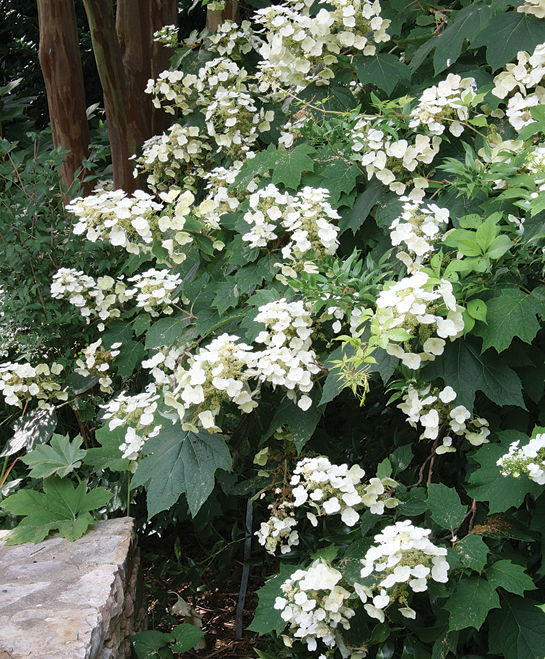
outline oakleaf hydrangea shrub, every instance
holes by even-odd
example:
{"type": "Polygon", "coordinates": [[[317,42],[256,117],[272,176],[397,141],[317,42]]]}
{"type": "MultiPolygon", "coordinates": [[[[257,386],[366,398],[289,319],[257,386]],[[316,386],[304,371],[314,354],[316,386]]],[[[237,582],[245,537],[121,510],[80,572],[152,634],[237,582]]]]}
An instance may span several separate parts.
{"type": "MultiPolygon", "coordinates": [[[[76,234],[118,255],[106,273],[62,262],[51,279],[50,299],[66,305],[81,329],[54,363],[13,355],[0,369],[4,403],[24,413],[65,404],[94,428],[81,455],[89,488],[128,469],[127,503],[147,497],[147,528],[164,530],[173,518],[205,529],[212,510],[232,522],[238,493],[251,497],[253,564],[268,565],[251,631],[259,634],[262,654],[278,658],[457,657],[540,656],[545,645],[542,576],[544,452],[544,256],[545,122],[543,90],[542,2],[495,6],[474,2],[435,7],[407,3],[301,0],[248,9],[239,25],[231,21],[181,41],[170,28],[158,36],[175,49],[172,67],[146,85],[154,106],[172,114],[172,126],[134,154],[135,173],[146,175],[146,188],[130,195],[106,183],[68,205],[76,234]]],[[[6,509],[17,509],[19,500],[7,498],[6,509]]]]}

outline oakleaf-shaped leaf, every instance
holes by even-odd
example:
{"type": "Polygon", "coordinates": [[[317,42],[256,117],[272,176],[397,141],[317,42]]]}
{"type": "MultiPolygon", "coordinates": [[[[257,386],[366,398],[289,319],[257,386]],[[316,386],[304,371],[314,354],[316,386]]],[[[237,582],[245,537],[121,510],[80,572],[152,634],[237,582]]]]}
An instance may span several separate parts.
{"type": "Polygon", "coordinates": [[[431,514],[432,519],[443,528],[452,532],[463,522],[467,508],[461,504],[459,496],[455,490],[440,483],[439,484],[431,483],[428,487],[428,496],[426,504],[431,514]]]}
{"type": "Polygon", "coordinates": [[[133,373],[144,357],[145,351],[143,344],[132,340],[128,340],[120,348],[120,354],[115,359],[115,366],[119,375],[122,377],[130,377],[133,373]]]}
{"type": "Polygon", "coordinates": [[[139,464],[131,482],[131,489],[145,484],[147,491],[148,518],[171,507],[179,498],[181,494],[185,494],[191,514],[195,515],[211,493],[215,482],[214,476],[217,469],[231,470],[231,458],[229,450],[223,438],[218,434],[211,434],[202,429],[198,434],[182,430],[181,425],[177,424],[164,430],[145,443],[144,452],[148,455],[139,464]]]}
{"type": "Polygon", "coordinates": [[[32,468],[29,475],[34,478],[44,478],[56,474],[62,478],[66,476],[80,466],[82,460],[86,454],[86,450],[79,448],[82,442],[80,434],[70,443],[68,435],[64,436],[54,434],[49,445],[44,444],[39,446],[25,456],[21,458],[23,462],[32,468]]]}
{"type": "Polygon", "coordinates": [[[362,56],[356,59],[356,68],[359,80],[362,85],[371,83],[390,95],[399,81],[403,79],[410,80],[411,72],[408,66],[400,61],[399,57],[389,53],[379,53],[373,56],[362,56]]]}
{"type": "Polygon", "coordinates": [[[182,653],[192,648],[201,640],[204,635],[203,631],[194,625],[187,623],[183,623],[172,629],[171,634],[175,637],[176,641],[172,648],[176,653],[182,653]]]}
{"type": "Polygon", "coordinates": [[[522,385],[519,377],[514,371],[494,357],[486,354],[481,355],[478,347],[474,340],[467,337],[448,344],[442,356],[434,362],[428,365],[424,371],[425,378],[429,381],[441,376],[446,385],[450,385],[457,393],[456,404],[462,404],[471,412],[476,391],[480,390],[493,402],[500,406],[513,405],[526,409],[522,395],[522,385]]]}
{"type": "Polygon", "coordinates": [[[543,24],[541,20],[530,14],[514,12],[498,13],[490,19],[487,26],[471,42],[472,49],[482,46],[487,46],[486,59],[494,71],[502,67],[508,62],[516,58],[518,52],[522,50],[532,53],[537,45],[543,42],[543,24]]]}
{"type": "Polygon", "coordinates": [[[516,336],[526,343],[530,344],[541,327],[535,316],[543,311],[542,301],[538,297],[538,293],[533,292],[528,294],[519,289],[508,289],[502,291],[499,296],[493,298],[487,302],[487,326],[482,328],[480,333],[483,338],[482,352],[493,346],[498,353],[508,348],[516,336]]]}
{"type": "Polygon", "coordinates": [[[545,640],[545,605],[531,600],[517,597],[508,597],[503,599],[501,611],[493,612],[490,617],[489,626],[489,648],[491,653],[500,655],[506,659],[538,659],[544,656],[545,640]]]}
{"type": "MultiPolygon", "coordinates": [[[[480,573],[487,563],[487,557],[489,549],[482,537],[475,535],[468,535],[460,541],[456,543],[455,547],[449,551],[449,565],[451,556],[458,560],[461,567],[468,567],[480,573]]],[[[451,564],[451,568],[455,566],[451,564]]]]}
{"type": "Polygon", "coordinates": [[[59,530],[60,535],[72,541],[82,536],[94,521],[90,511],[103,507],[114,495],[103,488],[96,488],[87,492],[85,482],[81,482],[76,489],[69,479],[52,476],[43,480],[44,493],[24,489],[3,500],[1,506],[13,514],[26,516],[9,534],[5,544],[18,544],[31,541],[35,544],[42,541],[52,530],[59,530]]]}
{"type": "Polygon", "coordinates": [[[269,161],[269,166],[273,171],[272,178],[272,182],[276,185],[280,183],[287,187],[296,191],[299,186],[303,172],[314,171],[314,162],[310,156],[317,153],[309,144],[301,144],[287,151],[278,150],[275,154],[271,154],[269,161]]]}
{"type": "Polygon", "coordinates": [[[501,587],[508,591],[517,595],[524,596],[524,591],[531,590],[535,590],[536,586],[530,576],[526,574],[523,567],[514,563],[510,560],[498,560],[487,570],[486,575],[488,582],[495,588],[501,587]]]}
{"type": "Polygon", "coordinates": [[[117,427],[110,431],[108,425],[106,425],[96,431],[95,436],[101,447],[88,449],[84,459],[84,463],[93,467],[96,471],[108,468],[113,471],[127,471],[129,464],[129,460],[122,458],[122,452],[119,446],[125,441],[126,427],[117,427]]]}
{"type": "Polygon", "coordinates": [[[450,596],[444,607],[451,614],[449,620],[449,630],[454,631],[472,627],[479,630],[491,609],[500,607],[499,597],[494,587],[481,577],[472,577],[460,580],[454,594],[450,596]]]}
{"type": "Polygon", "coordinates": [[[179,338],[183,332],[194,320],[186,312],[165,318],[161,318],[150,327],[146,334],[145,347],[149,349],[173,345],[179,338]]]}

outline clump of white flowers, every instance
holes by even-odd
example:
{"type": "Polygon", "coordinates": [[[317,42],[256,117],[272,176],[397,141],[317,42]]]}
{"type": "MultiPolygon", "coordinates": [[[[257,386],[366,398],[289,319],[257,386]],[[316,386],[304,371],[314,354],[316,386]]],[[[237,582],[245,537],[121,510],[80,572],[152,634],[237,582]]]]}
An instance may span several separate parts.
{"type": "Polygon", "coordinates": [[[504,71],[494,78],[495,87],[491,92],[500,99],[505,99],[510,94],[507,104],[506,114],[511,124],[517,131],[534,122],[530,112],[531,108],[545,103],[545,87],[541,84],[545,73],[545,43],[537,46],[532,55],[524,51],[520,51],[517,55],[517,63],[507,63],[504,71]]]}
{"type": "Polygon", "coordinates": [[[142,149],[142,156],[136,159],[135,177],[140,173],[147,174],[147,184],[154,189],[160,189],[182,183],[185,188],[194,189],[196,174],[201,178],[205,171],[197,166],[208,156],[213,147],[208,134],[197,126],[183,126],[176,123],[171,126],[166,133],[154,136],[144,143],[142,149]]]}
{"type": "Polygon", "coordinates": [[[238,343],[240,337],[227,334],[222,334],[205,347],[201,348],[198,354],[190,357],[189,363],[186,367],[180,366],[175,370],[175,379],[176,385],[172,391],[165,391],[165,402],[178,412],[184,428],[194,430],[198,425],[208,430],[220,431],[215,422],[223,401],[229,400],[235,403],[242,412],[250,413],[257,405],[247,383],[250,376],[247,366],[248,355],[252,349],[248,344],[238,343]]]}
{"type": "Polygon", "coordinates": [[[311,349],[312,343],[312,318],[303,301],[287,302],[284,298],[260,307],[254,322],[264,323],[267,328],[256,337],[256,342],[265,344],[266,349],[248,354],[249,375],[263,381],[269,382],[275,387],[280,385],[286,388],[288,397],[305,411],[313,404],[308,394],[313,386],[312,376],[320,372],[315,352],[311,349]],[[297,390],[303,394],[298,400],[297,390]]]}
{"type": "Polygon", "coordinates": [[[512,476],[517,478],[522,474],[524,474],[537,483],[541,485],[545,485],[545,434],[538,434],[530,439],[529,443],[519,448],[520,441],[518,440],[512,443],[509,448],[509,452],[503,456],[497,461],[497,465],[501,467],[503,476],[512,476]]]}
{"type": "MultiPolygon", "coordinates": [[[[86,320],[87,325],[93,317],[105,321],[120,317],[123,304],[132,298],[132,294],[128,293],[126,284],[121,280],[115,280],[109,276],[102,276],[96,280],[80,271],[74,269],[62,268],[55,273],[50,290],[52,297],[57,299],[64,298],[68,299],[69,303],[79,309],[80,313],[86,320]]],[[[105,327],[102,321],[98,326],[99,331],[103,331],[105,327]]]]}
{"type": "Polygon", "coordinates": [[[126,292],[136,296],[136,305],[142,308],[149,313],[153,318],[163,313],[169,315],[173,313],[173,306],[179,301],[179,296],[172,297],[173,292],[181,283],[180,274],[172,274],[167,270],[157,270],[153,268],[143,273],[135,275],[127,280],[134,287],[126,292]]]}
{"type": "Polygon", "coordinates": [[[249,210],[245,213],[244,219],[252,228],[241,238],[253,248],[266,247],[269,242],[276,240],[287,233],[289,241],[281,250],[285,263],[283,273],[289,276],[295,276],[298,270],[316,267],[313,261],[334,253],[338,246],[337,236],[339,229],[331,222],[338,220],[340,216],[328,203],[329,191],[325,189],[306,187],[295,195],[280,191],[273,183],[254,192],[249,198],[249,210]]]}
{"type": "Polygon", "coordinates": [[[119,447],[122,452],[122,458],[126,458],[135,463],[131,466],[135,468],[142,448],[148,439],[157,435],[160,431],[162,426],[155,423],[155,414],[159,397],[154,384],[149,384],[144,392],[134,395],[127,394],[123,392],[106,404],[101,406],[104,410],[103,419],[107,420],[110,431],[118,427],[126,427],[124,442],[119,447]]]}
{"type": "Polygon", "coordinates": [[[323,7],[313,16],[310,11],[315,3],[309,0],[303,3],[294,1],[261,9],[256,12],[257,19],[263,25],[267,42],[260,50],[262,61],[259,66],[260,91],[265,92],[271,89],[275,92],[287,87],[304,87],[314,80],[319,84],[328,84],[334,75],[331,67],[338,61],[338,55],[346,48],[361,50],[364,55],[375,55],[377,43],[388,41],[391,37],[385,32],[391,21],[380,17],[381,7],[378,0],[372,3],[366,0],[333,0],[329,3],[330,9],[323,7]]]}
{"type": "Polygon", "coordinates": [[[419,164],[430,164],[439,150],[442,138],[435,134],[431,136],[418,133],[406,139],[395,139],[395,133],[394,127],[388,119],[385,126],[382,119],[377,123],[365,117],[361,117],[351,131],[352,150],[357,154],[352,157],[363,166],[370,181],[374,176],[395,193],[401,195],[405,194],[410,178],[410,184],[415,187],[408,193],[411,198],[421,198],[424,194],[423,190],[429,186],[426,179],[420,176],[412,176],[419,164]]]}
{"type": "MultiPolygon", "coordinates": [[[[343,578],[341,572],[328,565],[324,559],[316,559],[307,570],[298,569],[280,586],[284,596],[276,598],[274,608],[281,611],[281,618],[288,623],[291,636],[306,643],[309,651],[313,652],[317,650],[319,640],[329,648],[333,648],[337,644],[338,626],[345,630],[350,629],[350,620],[356,613],[349,605],[348,600],[352,594],[340,584],[343,578]]],[[[287,636],[283,639],[287,645],[291,645],[291,638],[287,636]]]]}
{"type": "Polygon", "coordinates": [[[33,366],[27,362],[7,362],[0,365],[0,389],[6,404],[23,408],[23,403],[27,403],[33,397],[38,398],[38,407],[43,408],[52,407],[48,401],[55,399],[63,401],[68,399],[67,391],[63,391],[57,377],[62,372],[63,368],[61,364],[54,362],[50,365],[43,363],[33,366]]]}
{"type": "Polygon", "coordinates": [[[175,347],[164,347],[149,358],[142,361],[141,368],[149,369],[151,374],[157,385],[161,387],[166,385],[169,386],[172,382],[176,368],[179,366],[179,361],[182,357],[186,348],[183,346],[175,347]]]}
{"type": "Polygon", "coordinates": [[[391,496],[393,488],[397,487],[397,482],[390,478],[371,478],[368,484],[361,482],[366,472],[357,465],[353,465],[350,470],[346,464],[338,465],[333,464],[324,456],[315,458],[305,458],[297,463],[290,483],[293,487],[294,508],[307,504],[314,512],[306,513],[313,526],[317,525],[317,515],[330,515],[340,513],[342,521],[348,526],[354,526],[359,520],[358,508],[366,507],[374,514],[383,515],[385,508],[393,508],[400,504],[398,500],[391,496]]]}
{"type": "Polygon", "coordinates": [[[163,27],[159,30],[155,32],[152,39],[156,42],[162,43],[169,47],[174,48],[178,46],[178,28],[173,25],[168,25],[163,27]]]}
{"type": "Polygon", "coordinates": [[[427,591],[429,579],[441,583],[447,583],[449,565],[445,557],[447,553],[446,548],[437,547],[429,540],[430,530],[413,526],[410,521],[406,520],[387,527],[380,533],[375,536],[375,545],[368,550],[362,562],[361,578],[366,580],[361,584],[355,583],[354,587],[369,616],[384,622],[385,618],[384,610],[395,601],[402,605],[399,610],[402,615],[408,618],[416,618],[416,612],[409,605],[409,594],[427,591]]]}
{"type": "Polygon", "coordinates": [[[423,200],[414,200],[407,197],[402,197],[403,205],[403,213],[393,221],[390,227],[390,238],[394,246],[404,244],[409,252],[409,255],[402,253],[398,254],[398,258],[408,266],[410,271],[418,269],[428,259],[435,248],[435,244],[441,235],[443,229],[449,224],[449,209],[441,208],[432,203],[425,204],[423,200]]]}
{"type": "Polygon", "coordinates": [[[448,435],[442,436],[442,445],[437,447],[436,454],[451,452],[456,450],[452,445],[452,434],[463,436],[474,446],[479,446],[489,441],[487,438],[490,433],[488,421],[483,418],[473,418],[469,410],[464,405],[455,405],[456,393],[452,387],[447,386],[442,389],[429,387],[418,389],[409,384],[403,398],[403,402],[396,406],[407,415],[407,421],[413,428],[417,428],[419,423],[424,429],[420,439],[436,439],[442,426],[448,430],[448,435]]]}
{"type": "Polygon", "coordinates": [[[100,338],[82,350],[81,357],[77,358],[74,372],[88,378],[92,374],[99,375],[99,380],[100,390],[105,393],[112,393],[112,380],[108,373],[115,357],[119,355],[119,349],[122,344],[118,342],[111,345],[110,349],[107,349],[102,346],[102,339],[100,338]]]}
{"type": "Polygon", "coordinates": [[[294,528],[297,524],[297,521],[293,515],[280,513],[278,514],[272,514],[266,522],[262,522],[259,530],[255,533],[259,543],[263,546],[269,554],[274,555],[279,544],[282,555],[291,551],[291,547],[299,544],[299,538],[298,531],[294,528]]]}
{"type": "Polygon", "coordinates": [[[431,87],[426,89],[421,96],[417,106],[410,112],[409,128],[416,128],[421,126],[432,135],[442,135],[446,127],[454,136],[460,136],[464,129],[463,123],[469,119],[469,111],[476,99],[476,84],[474,78],[470,77],[462,79],[459,75],[449,74],[446,79],[431,87]]]}
{"type": "Polygon", "coordinates": [[[243,55],[253,51],[259,51],[263,43],[262,39],[254,32],[249,21],[243,20],[239,25],[235,22],[230,20],[226,20],[219,25],[214,33],[208,37],[208,49],[213,52],[217,52],[220,56],[224,56],[236,61],[240,59],[243,55]]]}
{"type": "Polygon", "coordinates": [[[405,278],[380,293],[376,302],[376,314],[371,323],[371,330],[375,335],[387,340],[385,347],[388,353],[400,359],[404,365],[414,370],[419,369],[423,361],[432,361],[444,352],[447,339],[454,340],[463,334],[464,324],[462,313],[464,309],[458,305],[452,291],[452,284],[446,280],[433,280],[422,270],[413,275],[405,278]],[[402,346],[393,341],[403,342],[402,346]],[[422,351],[415,352],[414,347],[422,351]],[[416,340],[416,346],[411,345],[416,340]]]}

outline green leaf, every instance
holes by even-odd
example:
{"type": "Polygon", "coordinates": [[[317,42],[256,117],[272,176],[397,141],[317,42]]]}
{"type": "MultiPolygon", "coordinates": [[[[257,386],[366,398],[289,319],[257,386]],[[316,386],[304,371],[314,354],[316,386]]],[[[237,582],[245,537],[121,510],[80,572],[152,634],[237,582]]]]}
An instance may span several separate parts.
{"type": "Polygon", "coordinates": [[[483,538],[477,535],[468,535],[460,541],[456,543],[453,549],[449,553],[449,558],[452,553],[459,561],[461,566],[470,568],[480,573],[487,563],[487,558],[489,549],[483,538]]]}
{"type": "Polygon", "coordinates": [[[385,197],[387,193],[387,189],[378,179],[374,178],[371,182],[367,184],[366,189],[358,197],[350,213],[345,214],[339,222],[340,234],[350,229],[354,235],[365,221],[373,208],[379,201],[385,197]]]}
{"type": "Polygon", "coordinates": [[[514,563],[510,560],[498,560],[487,570],[486,575],[488,582],[495,588],[501,587],[513,594],[523,596],[525,591],[530,590],[535,590],[536,586],[530,576],[526,574],[523,567],[514,563]]]}
{"type": "Polygon", "coordinates": [[[356,57],[355,61],[358,78],[362,85],[373,84],[387,93],[391,93],[399,81],[403,79],[410,80],[411,76],[411,72],[408,66],[399,60],[398,56],[387,53],[378,53],[377,55],[356,57]]]}
{"type": "Polygon", "coordinates": [[[493,586],[481,577],[471,577],[460,580],[454,594],[449,597],[443,608],[450,612],[449,625],[449,630],[456,631],[471,627],[479,630],[491,609],[500,607],[499,597],[493,586]]]}
{"type": "Polygon", "coordinates": [[[234,307],[237,305],[239,298],[242,292],[239,288],[237,282],[234,278],[230,278],[226,281],[217,283],[214,288],[216,294],[212,305],[217,309],[221,317],[227,309],[234,307]]]}
{"type": "Polygon", "coordinates": [[[522,50],[532,53],[537,45],[543,42],[543,22],[534,16],[524,13],[509,12],[497,14],[491,18],[486,28],[475,38],[471,38],[471,48],[477,48],[483,46],[487,46],[486,59],[494,71],[502,67],[508,62],[516,58],[518,52],[522,50]]]}
{"type": "Polygon", "coordinates": [[[36,408],[28,412],[13,424],[14,435],[7,441],[2,452],[0,453],[0,457],[5,457],[13,454],[25,448],[27,452],[33,450],[36,445],[46,443],[52,435],[57,425],[57,416],[55,408],[49,409],[36,408]]]}
{"type": "Polygon", "coordinates": [[[499,654],[506,659],[543,659],[545,644],[545,605],[530,600],[516,597],[503,598],[501,611],[495,612],[490,616],[489,627],[489,648],[491,653],[499,654]]]}
{"type": "Polygon", "coordinates": [[[183,653],[192,648],[203,638],[204,632],[193,624],[183,623],[172,629],[171,634],[175,637],[176,641],[172,646],[172,650],[179,653],[183,653]]]}
{"type": "Polygon", "coordinates": [[[527,440],[527,436],[515,430],[499,432],[499,443],[490,443],[479,448],[472,458],[481,467],[469,475],[469,485],[466,489],[468,495],[478,501],[488,501],[490,514],[506,511],[513,506],[517,508],[521,505],[526,495],[531,494],[536,498],[542,491],[542,487],[524,475],[518,478],[503,476],[497,463],[498,459],[508,452],[510,444],[514,441],[527,440]]]}
{"type": "Polygon", "coordinates": [[[480,331],[483,338],[482,352],[493,346],[499,354],[508,348],[516,336],[529,345],[532,341],[541,327],[535,316],[543,311],[543,305],[534,291],[528,295],[519,289],[504,289],[499,296],[488,301],[487,326],[480,331]]]}
{"type": "Polygon", "coordinates": [[[223,438],[218,434],[211,434],[202,429],[198,434],[183,430],[179,424],[161,431],[157,436],[148,440],[143,449],[147,456],[139,463],[131,483],[131,490],[145,484],[147,491],[148,518],[171,507],[179,498],[181,494],[185,494],[191,514],[195,515],[207,499],[214,487],[215,473],[218,467],[226,471],[231,471],[231,456],[223,438]]]}
{"type": "Polygon", "coordinates": [[[459,633],[458,631],[449,631],[447,627],[442,634],[435,640],[432,651],[432,659],[448,659],[451,653],[455,655],[457,650],[459,633]]]}
{"type": "Polygon", "coordinates": [[[151,326],[146,335],[145,348],[150,349],[166,346],[174,345],[181,336],[186,328],[195,320],[186,313],[160,319],[151,326]]]}
{"type": "Polygon", "coordinates": [[[131,340],[124,342],[120,349],[120,354],[115,359],[115,364],[119,376],[124,377],[129,377],[133,374],[137,367],[141,362],[145,354],[145,348],[141,343],[131,340]]]}
{"type": "Polygon", "coordinates": [[[428,487],[428,496],[426,504],[431,514],[432,519],[443,528],[453,532],[463,521],[468,508],[461,504],[459,496],[455,490],[442,484],[431,483],[428,487]]]}
{"type": "Polygon", "coordinates": [[[428,365],[424,371],[425,380],[430,381],[438,377],[442,378],[446,385],[451,386],[457,393],[456,403],[464,405],[468,410],[472,411],[475,394],[477,390],[481,391],[493,402],[500,406],[513,405],[526,409],[522,395],[522,385],[519,377],[513,370],[493,356],[485,354],[481,355],[476,343],[472,338],[466,337],[447,344],[442,357],[428,365]]]}
{"type": "Polygon", "coordinates": [[[31,541],[35,544],[42,541],[52,530],[58,530],[61,536],[72,541],[82,536],[95,521],[89,511],[103,507],[114,495],[103,488],[96,488],[86,493],[86,482],[81,482],[75,490],[70,479],[52,476],[43,480],[44,493],[26,489],[21,490],[5,499],[0,506],[16,515],[25,516],[18,526],[9,533],[6,544],[17,544],[31,541]]]}
{"type": "Polygon", "coordinates": [[[84,459],[84,463],[93,467],[95,471],[106,469],[122,472],[128,470],[130,460],[122,457],[122,452],[119,446],[125,441],[126,427],[119,426],[110,431],[107,424],[96,431],[95,436],[101,447],[88,449],[84,459]]]}
{"type": "Polygon", "coordinates": [[[21,458],[23,462],[32,468],[28,476],[35,478],[44,478],[56,474],[62,478],[66,476],[80,466],[82,460],[86,454],[86,450],[79,448],[82,442],[80,434],[70,443],[69,436],[53,435],[50,445],[42,444],[25,456],[21,458]]]}
{"type": "Polygon", "coordinates": [[[354,163],[339,159],[335,159],[332,163],[327,166],[321,173],[324,181],[320,181],[320,186],[328,189],[330,194],[328,201],[335,208],[343,193],[348,194],[355,188],[357,179],[362,173],[360,167],[354,163]]]}
{"type": "Polygon", "coordinates": [[[434,57],[434,70],[436,75],[456,62],[461,54],[463,44],[466,39],[470,41],[479,35],[489,23],[493,13],[491,9],[485,5],[479,2],[470,4],[456,14],[455,18],[446,29],[439,34],[434,41],[435,52],[434,57]]]}
{"type": "Polygon", "coordinates": [[[113,343],[124,343],[130,341],[132,338],[132,324],[124,321],[116,320],[109,323],[107,331],[103,335],[102,340],[104,348],[110,349],[113,343]]]}
{"type": "Polygon", "coordinates": [[[254,158],[248,161],[241,169],[237,176],[235,183],[239,188],[246,187],[255,175],[262,175],[269,170],[272,170],[272,182],[276,185],[280,183],[293,190],[297,190],[304,172],[314,171],[314,160],[309,156],[318,154],[310,145],[302,143],[289,150],[277,150],[273,144],[269,144],[266,151],[260,153],[254,158]]]}
{"type": "Polygon", "coordinates": [[[266,433],[262,439],[265,440],[272,436],[282,425],[288,424],[290,428],[298,454],[300,453],[302,449],[312,436],[321,417],[321,414],[314,400],[309,409],[305,411],[300,408],[286,396],[282,400],[272,420],[266,433]]]}
{"type": "Polygon", "coordinates": [[[170,634],[154,630],[148,630],[129,636],[138,659],[171,659],[173,656],[168,646],[170,638],[170,634]]]}
{"type": "Polygon", "coordinates": [[[296,566],[289,565],[285,563],[280,563],[280,573],[275,577],[267,582],[262,588],[258,590],[258,604],[255,615],[250,625],[247,630],[261,634],[267,634],[275,630],[278,634],[282,632],[287,623],[282,619],[280,610],[274,609],[274,604],[277,597],[284,596],[280,588],[283,583],[296,571],[296,566]]]}
{"type": "Polygon", "coordinates": [[[485,302],[479,299],[472,299],[467,303],[466,307],[467,311],[471,317],[475,319],[486,323],[487,310],[487,306],[485,302]]]}

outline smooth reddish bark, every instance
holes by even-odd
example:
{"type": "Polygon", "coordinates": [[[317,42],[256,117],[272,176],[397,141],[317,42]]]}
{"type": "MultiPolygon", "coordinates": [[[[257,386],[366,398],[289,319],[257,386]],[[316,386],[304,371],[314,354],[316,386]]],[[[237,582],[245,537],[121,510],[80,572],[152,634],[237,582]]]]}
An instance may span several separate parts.
{"type": "MultiPolygon", "coordinates": [[[[83,77],[78,39],[76,19],[73,0],[37,0],[40,33],[39,58],[45,82],[54,145],[68,151],[61,169],[62,182],[68,191],[74,180],[76,170],[82,165],[82,160],[88,156],[88,147],[90,142],[86,111],[83,77]]],[[[91,183],[84,185],[84,194],[90,191],[91,183]]]]}

